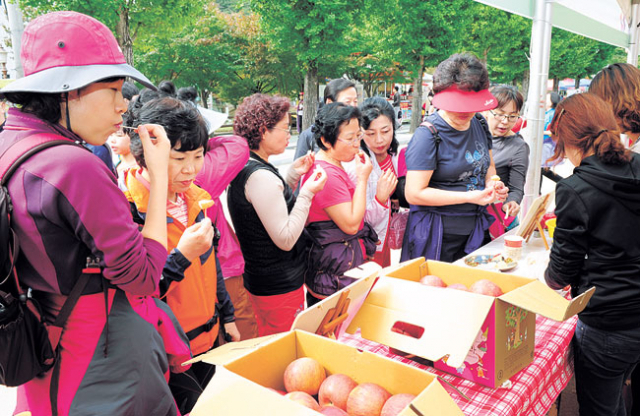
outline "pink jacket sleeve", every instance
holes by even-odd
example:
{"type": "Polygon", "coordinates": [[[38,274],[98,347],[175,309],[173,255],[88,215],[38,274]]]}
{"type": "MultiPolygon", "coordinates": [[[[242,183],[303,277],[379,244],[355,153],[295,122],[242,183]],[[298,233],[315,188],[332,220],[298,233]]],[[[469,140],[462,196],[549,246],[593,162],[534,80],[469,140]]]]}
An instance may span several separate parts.
{"type": "Polygon", "coordinates": [[[229,184],[242,169],[245,165],[249,158],[249,151],[248,142],[240,136],[231,135],[229,136],[220,136],[209,139],[208,146],[208,150],[205,156],[205,162],[203,168],[197,176],[195,183],[209,193],[214,200],[220,196],[229,184]]]}

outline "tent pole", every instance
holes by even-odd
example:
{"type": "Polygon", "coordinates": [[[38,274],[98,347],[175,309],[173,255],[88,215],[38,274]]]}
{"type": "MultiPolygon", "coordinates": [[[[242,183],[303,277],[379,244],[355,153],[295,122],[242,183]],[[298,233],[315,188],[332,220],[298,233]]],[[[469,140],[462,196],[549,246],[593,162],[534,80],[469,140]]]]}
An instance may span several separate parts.
{"type": "Polygon", "coordinates": [[[530,147],[530,158],[525,187],[525,193],[522,205],[522,218],[526,214],[532,202],[539,194],[541,175],[540,169],[542,161],[542,145],[543,141],[545,108],[552,32],[552,16],[554,0],[535,0],[535,14],[533,20],[530,50],[531,54],[530,67],[530,85],[527,100],[527,129],[523,132],[530,147]]]}
{"type": "Polygon", "coordinates": [[[638,60],[638,52],[639,48],[638,41],[638,33],[639,35],[638,24],[640,23],[639,19],[640,9],[640,0],[633,0],[631,8],[631,24],[629,38],[629,46],[628,50],[627,63],[637,66],[638,60]]]}

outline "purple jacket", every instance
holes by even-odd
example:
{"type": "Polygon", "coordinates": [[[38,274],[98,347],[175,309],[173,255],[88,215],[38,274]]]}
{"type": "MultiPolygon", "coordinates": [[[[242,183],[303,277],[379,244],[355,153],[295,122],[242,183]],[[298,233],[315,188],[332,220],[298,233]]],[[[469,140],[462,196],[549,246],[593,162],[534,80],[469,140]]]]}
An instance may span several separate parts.
{"type": "Polygon", "coordinates": [[[307,258],[307,266],[305,272],[305,284],[310,291],[321,297],[326,297],[353,283],[353,279],[344,276],[345,272],[364,263],[366,259],[359,240],[363,242],[367,256],[373,256],[378,242],[377,234],[371,226],[365,222],[363,228],[353,235],[344,233],[333,221],[321,221],[309,223],[305,229],[305,235],[310,242],[309,254],[307,258]]]}
{"type": "MultiPolygon", "coordinates": [[[[163,246],[156,241],[143,238],[131,217],[127,200],[118,187],[114,176],[96,156],[81,147],[69,146],[56,146],[36,154],[20,166],[9,181],[8,188],[14,207],[12,224],[20,239],[21,250],[17,265],[21,281],[36,290],[67,295],[86,264],[86,256],[93,255],[103,260],[105,277],[114,285],[133,295],[151,295],[156,291],[167,254],[163,246]]],[[[11,108],[4,130],[0,135],[0,153],[16,140],[36,133],[52,133],[80,140],[67,130],[11,108]]],[[[84,293],[95,293],[102,289],[92,281],[84,293]]]]}

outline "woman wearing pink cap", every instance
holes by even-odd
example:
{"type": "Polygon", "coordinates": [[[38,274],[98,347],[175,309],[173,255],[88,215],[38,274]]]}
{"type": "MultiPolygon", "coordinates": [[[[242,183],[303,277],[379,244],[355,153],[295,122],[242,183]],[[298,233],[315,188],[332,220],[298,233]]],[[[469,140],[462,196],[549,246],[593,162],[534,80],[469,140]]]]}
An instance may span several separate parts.
{"type": "Polygon", "coordinates": [[[52,323],[73,288],[79,288],[81,294],[64,324],[58,347],[58,359],[53,368],[19,387],[16,412],[28,411],[35,415],[134,415],[177,415],[177,408],[167,384],[169,370],[184,371],[180,364],[190,357],[187,339],[166,304],[150,296],[157,293],[167,254],[166,206],[168,157],[171,145],[163,129],[155,124],[138,127],[152,181],[145,224],[140,230],[132,220],[127,200],[117,186],[115,177],[102,162],[82,145],[100,146],[122,126],[122,115],[127,109],[121,91],[124,78],[129,76],[150,88],[155,88],[146,77],[127,64],[110,30],[96,19],[74,12],[57,12],[38,17],[27,26],[22,39],[21,60],[26,75],[0,91],[5,99],[19,106],[11,109],[4,130],[0,135],[0,155],[17,144],[28,143],[36,137],[44,141],[59,140],[65,143],[44,149],[23,162],[8,181],[8,190],[14,206],[11,224],[20,240],[20,254],[16,268],[21,285],[30,289],[42,307],[45,320],[52,323]]]}
{"type": "Polygon", "coordinates": [[[405,194],[411,208],[403,244],[402,261],[422,256],[426,258],[451,262],[478,248],[488,239],[486,234],[492,220],[486,209],[486,205],[506,198],[508,190],[501,181],[492,179],[496,172],[491,152],[492,144],[486,121],[477,113],[495,108],[498,104],[496,98],[488,91],[489,81],[486,67],[474,56],[467,54],[456,54],[439,64],[435,72],[433,90],[435,95],[431,103],[439,110],[417,129],[407,148],[406,155],[407,174],[405,194]]]}

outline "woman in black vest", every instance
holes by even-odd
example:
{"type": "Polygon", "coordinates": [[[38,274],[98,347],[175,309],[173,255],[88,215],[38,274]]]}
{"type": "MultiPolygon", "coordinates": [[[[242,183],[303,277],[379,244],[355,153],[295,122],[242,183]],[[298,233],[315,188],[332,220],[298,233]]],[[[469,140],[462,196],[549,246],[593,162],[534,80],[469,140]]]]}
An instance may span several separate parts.
{"type": "Polygon", "coordinates": [[[297,200],[293,192],[299,182],[300,177],[312,167],[315,160],[312,153],[296,160],[292,165],[285,180],[274,166],[267,162],[270,156],[283,153],[289,142],[289,100],[283,97],[255,94],[246,98],[237,110],[234,123],[234,133],[247,139],[251,151],[250,158],[245,167],[231,183],[228,192],[229,210],[245,261],[244,285],[249,293],[257,319],[259,337],[289,330],[297,313],[304,308],[304,242],[300,239],[309,211],[312,197],[325,186],[326,175],[322,168],[317,168],[314,172],[312,181],[307,181],[300,191],[297,200]]]}

